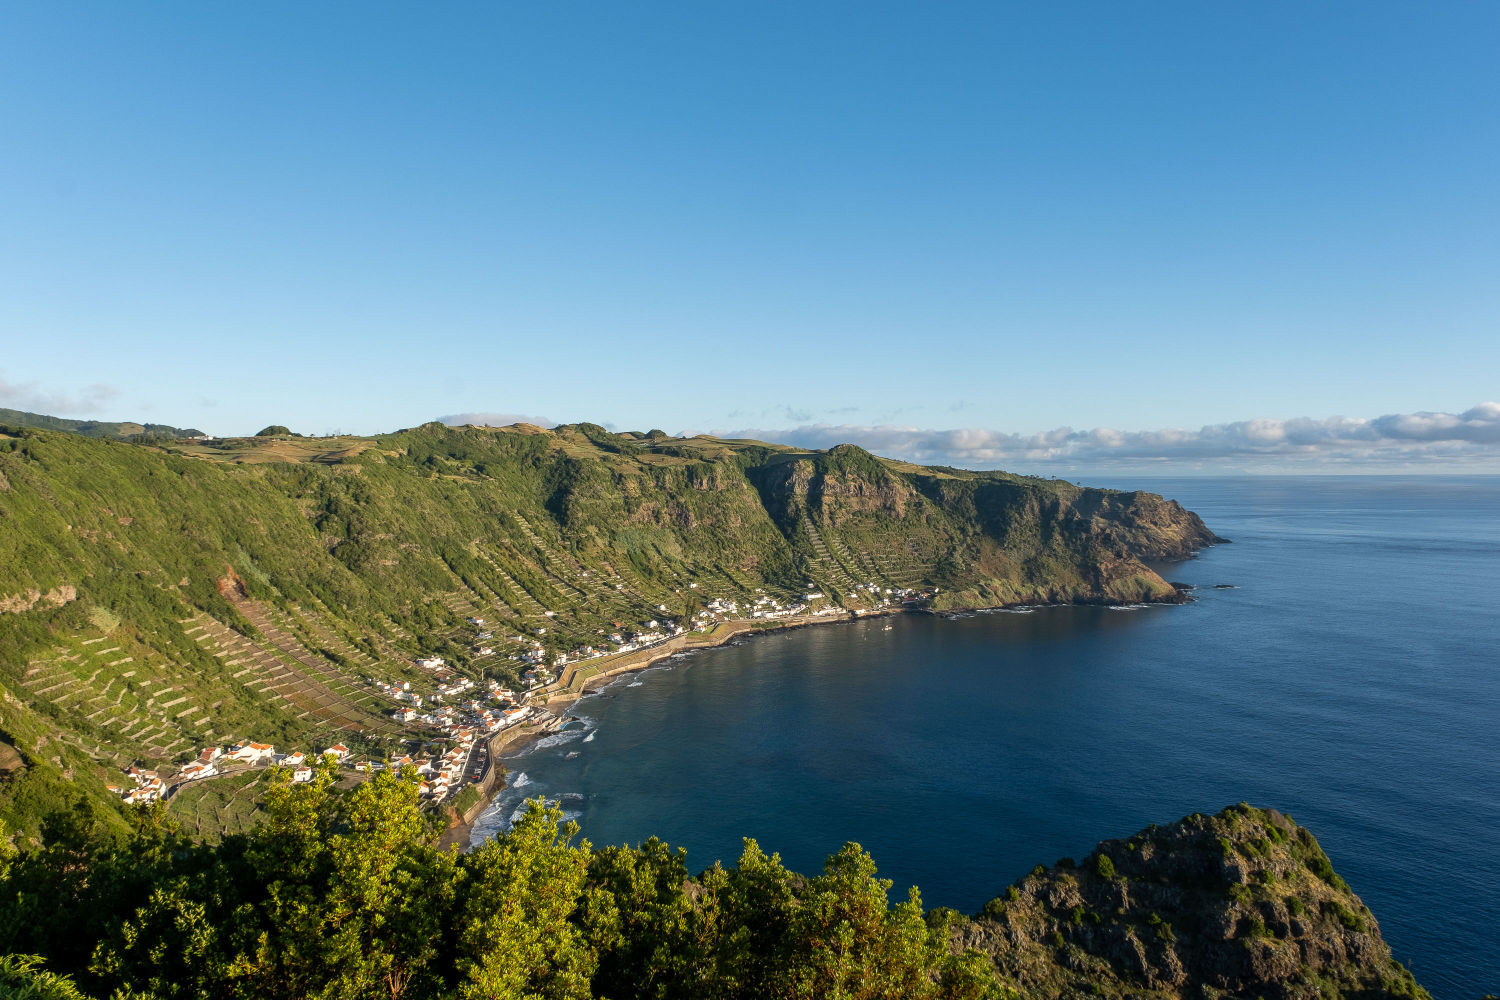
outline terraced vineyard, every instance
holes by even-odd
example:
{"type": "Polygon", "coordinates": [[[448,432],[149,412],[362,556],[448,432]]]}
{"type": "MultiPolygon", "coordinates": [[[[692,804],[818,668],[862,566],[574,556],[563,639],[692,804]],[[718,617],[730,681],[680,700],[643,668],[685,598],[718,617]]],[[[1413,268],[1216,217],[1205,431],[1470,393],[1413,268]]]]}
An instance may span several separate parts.
{"type": "Polygon", "coordinates": [[[192,783],[178,791],[169,801],[169,813],[184,831],[206,842],[216,842],[226,835],[247,832],[260,821],[259,792],[268,777],[268,770],[246,770],[192,783]]]}

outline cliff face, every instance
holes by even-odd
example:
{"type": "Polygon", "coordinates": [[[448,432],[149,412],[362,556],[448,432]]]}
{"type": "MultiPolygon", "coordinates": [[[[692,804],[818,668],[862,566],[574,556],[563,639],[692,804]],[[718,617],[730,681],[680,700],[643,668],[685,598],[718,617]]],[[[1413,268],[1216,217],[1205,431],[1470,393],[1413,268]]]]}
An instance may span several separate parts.
{"type": "Polygon", "coordinates": [[[1226,541],[1210,531],[1198,515],[1183,508],[1177,501],[1144,492],[1110,493],[1094,490],[1084,493],[1074,505],[1080,516],[1089,519],[1091,533],[1107,544],[1130,551],[1136,558],[1169,561],[1185,559],[1201,548],[1226,541]]]}
{"type": "Polygon", "coordinates": [[[1144,828],[1132,838],[1104,841],[1076,868],[1067,858],[1052,868],[1041,866],[989,903],[979,917],[953,927],[954,950],[975,949],[991,956],[1003,980],[1030,998],[1072,993],[1188,998],[1241,997],[1250,1000],[1312,1000],[1319,997],[1426,997],[1409,973],[1392,959],[1374,917],[1336,873],[1311,833],[1277,812],[1239,805],[1212,816],[1195,814],[1169,826],[1144,828]]]}
{"type": "Polygon", "coordinates": [[[856,447],[843,444],[822,455],[784,456],[748,471],[762,493],[767,510],[800,555],[800,566],[809,577],[839,591],[866,580],[893,579],[916,588],[937,587],[934,607],[953,608],[1023,603],[1178,601],[1175,590],[1140,560],[1186,558],[1205,546],[1221,542],[1196,515],[1157,495],[1080,488],[1068,483],[960,470],[919,468],[884,462],[856,447]]]}

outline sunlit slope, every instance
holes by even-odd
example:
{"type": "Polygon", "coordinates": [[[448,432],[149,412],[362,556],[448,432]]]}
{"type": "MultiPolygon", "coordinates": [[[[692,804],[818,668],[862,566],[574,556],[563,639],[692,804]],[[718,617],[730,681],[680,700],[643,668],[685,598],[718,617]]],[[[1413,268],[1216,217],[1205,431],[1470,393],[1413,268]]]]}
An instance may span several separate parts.
{"type": "Polygon", "coordinates": [[[122,762],[173,762],[204,742],[243,738],[289,742],[380,740],[400,733],[370,679],[429,681],[410,663],[414,654],[437,652],[464,673],[515,679],[521,636],[559,652],[600,641],[600,632],[687,613],[706,600],[765,592],[786,597],[815,588],[851,608],[875,604],[870,585],[930,592],[936,608],[1023,602],[1173,600],[1174,590],[1139,559],[1183,556],[1215,539],[1194,514],[1153,495],[1084,489],[1065,482],[912,466],[880,459],[850,445],[816,453],[752,442],[610,433],[594,425],[457,429],[431,424],[375,439],[263,438],[158,447],[19,428],[0,435],[0,677],[14,707],[1,724],[24,760],[0,786],[0,811],[21,822],[37,808],[18,803],[67,795],[72,784],[97,791],[122,762]],[[486,618],[488,655],[480,653],[467,617],[486,618]]]}

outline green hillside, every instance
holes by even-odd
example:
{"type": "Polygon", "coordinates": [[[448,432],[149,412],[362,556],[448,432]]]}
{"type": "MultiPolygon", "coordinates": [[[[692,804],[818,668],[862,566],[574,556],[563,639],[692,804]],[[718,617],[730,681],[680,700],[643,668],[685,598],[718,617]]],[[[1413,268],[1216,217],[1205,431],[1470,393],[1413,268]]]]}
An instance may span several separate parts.
{"type": "Polygon", "coordinates": [[[0,407],[0,426],[18,427],[60,431],[90,437],[139,441],[159,441],[202,436],[202,432],[193,428],[180,428],[162,424],[126,422],[104,422],[61,418],[0,407]]]}
{"type": "Polygon", "coordinates": [[[790,599],[814,589],[847,608],[870,607],[903,588],[928,594],[922,604],[941,609],[1023,602],[1177,600],[1174,590],[1139,560],[1181,557],[1216,539],[1195,515],[1156,495],[1085,489],[1060,481],[910,465],[878,458],[850,445],[815,453],[746,441],[611,433],[595,425],[457,429],[432,424],[374,438],[261,437],[207,442],[129,443],[21,427],[0,428],[0,680],[6,702],[0,729],[15,761],[0,782],[0,819],[33,836],[40,815],[83,792],[98,799],[122,766],[183,761],[204,743],[246,739],[306,747],[340,740],[362,752],[381,752],[405,734],[373,680],[434,684],[412,661],[417,654],[440,654],[461,673],[517,684],[523,642],[541,641],[549,657],[661,619],[680,621],[710,600],[790,599]],[[486,655],[468,618],[484,618],[486,655]]]}

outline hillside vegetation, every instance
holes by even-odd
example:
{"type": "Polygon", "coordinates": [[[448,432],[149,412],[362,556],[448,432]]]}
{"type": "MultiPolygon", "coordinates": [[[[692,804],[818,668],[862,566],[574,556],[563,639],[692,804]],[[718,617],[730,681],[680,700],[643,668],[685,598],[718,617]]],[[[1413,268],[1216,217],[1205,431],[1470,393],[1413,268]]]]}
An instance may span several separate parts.
{"type": "Polygon", "coordinates": [[[372,438],[302,438],[277,432],[240,440],[129,443],[21,427],[0,428],[0,686],[3,690],[0,816],[25,837],[37,837],[40,817],[82,793],[103,800],[105,782],[125,764],[183,761],[205,743],[247,739],[313,747],[341,740],[359,752],[379,753],[410,733],[389,718],[390,703],[372,680],[433,683],[411,663],[416,654],[439,654],[460,672],[518,683],[516,653],[539,641],[549,656],[661,618],[682,622],[706,601],[820,592],[847,608],[871,607],[902,587],[924,593],[923,606],[939,609],[1019,603],[1173,601],[1177,592],[1140,560],[1181,558],[1217,540],[1197,516],[1156,495],[1081,488],[1067,482],[894,463],[848,445],[817,453],[747,441],[611,433],[591,423],[559,427],[459,428],[430,425],[372,438]],[[483,618],[494,635],[483,654],[467,618],[483,618]]]}
{"type": "Polygon", "coordinates": [[[55,430],[91,437],[139,441],[165,441],[203,436],[202,432],[194,428],[181,428],[162,424],[127,422],[104,422],[63,418],[0,407],[0,426],[55,430]]]}
{"type": "Polygon", "coordinates": [[[323,780],[297,786],[278,781],[267,795],[268,822],[210,847],[182,838],[159,811],[139,813],[131,836],[111,836],[85,808],[54,817],[39,848],[0,854],[0,951],[38,956],[46,972],[87,996],[166,1000],[306,997],[521,1000],[754,1000],[782,998],[873,1000],[1051,1000],[1061,997],[1275,1000],[1429,1000],[1407,971],[1392,959],[1372,916],[1336,874],[1312,834],[1276,813],[1241,806],[1101,844],[1082,867],[1037,868],[972,920],[943,909],[925,910],[915,887],[893,904],[871,856],[851,842],[830,856],[818,876],[797,875],[749,839],[735,866],[713,865],[691,876],[685,853],[653,839],[635,847],[592,848],[556,810],[536,801],[510,830],[467,855],[435,850],[411,780],[387,773],[341,797],[323,780]]]}

